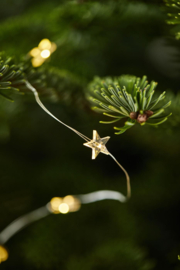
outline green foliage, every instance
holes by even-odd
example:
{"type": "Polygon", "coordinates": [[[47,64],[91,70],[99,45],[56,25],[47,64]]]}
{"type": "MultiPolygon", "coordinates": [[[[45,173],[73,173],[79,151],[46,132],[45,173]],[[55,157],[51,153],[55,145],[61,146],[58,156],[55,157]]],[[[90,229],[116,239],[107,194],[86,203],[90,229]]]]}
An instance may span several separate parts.
{"type": "Polygon", "coordinates": [[[169,101],[164,105],[157,108],[157,104],[165,98],[165,91],[154,100],[153,97],[157,83],[153,81],[149,84],[145,75],[142,79],[134,76],[124,75],[113,79],[108,77],[103,79],[97,78],[89,85],[89,92],[87,97],[92,103],[96,103],[98,105],[95,107],[91,107],[96,111],[102,113],[107,116],[111,117],[115,120],[109,121],[100,121],[100,123],[106,124],[110,124],[118,121],[124,118],[128,118],[125,124],[122,128],[115,127],[113,128],[120,131],[114,134],[121,134],[131,127],[137,122],[143,125],[147,124],[157,126],[162,123],[166,121],[171,114],[166,115],[164,114],[165,110],[172,103],[169,101]]]}
{"type": "Polygon", "coordinates": [[[22,92],[27,91],[27,87],[25,85],[25,80],[29,80],[31,84],[38,88],[38,90],[39,90],[45,86],[44,83],[45,76],[43,72],[35,71],[31,66],[31,64],[25,61],[21,62],[17,65],[16,62],[13,58],[8,57],[4,54],[1,53],[0,58],[0,95],[12,101],[14,100],[10,97],[15,93],[17,93],[20,91],[22,92]]]}
{"type": "Polygon", "coordinates": [[[167,23],[171,25],[178,25],[172,29],[174,30],[172,30],[175,34],[176,39],[180,39],[180,1],[178,0],[164,0],[165,2],[166,3],[168,16],[167,23]]]}
{"type": "Polygon", "coordinates": [[[60,102],[68,106],[81,109],[85,107],[86,103],[83,92],[83,84],[70,72],[50,67],[34,69],[32,66],[30,61],[24,60],[19,62],[12,58],[7,57],[4,53],[0,55],[0,140],[5,142],[8,138],[9,140],[10,132],[9,120],[18,115],[24,106],[23,104],[28,100],[30,95],[34,98],[30,90],[26,86],[24,82],[27,80],[36,88],[40,95],[51,101],[56,102],[60,102]],[[9,107],[6,99],[12,101],[16,101],[14,105],[10,104],[9,107]],[[16,95],[18,94],[24,94],[23,97],[16,95]]]}
{"type": "Polygon", "coordinates": [[[58,48],[56,52],[52,56],[50,65],[70,71],[88,82],[96,75],[103,76],[110,74],[116,74],[116,67],[121,68],[119,75],[129,71],[129,65],[127,58],[131,58],[131,64],[137,69],[136,60],[140,61],[139,52],[141,54],[148,42],[152,38],[159,36],[162,25],[162,13],[159,7],[151,3],[147,5],[144,3],[124,0],[108,1],[97,2],[88,1],[80,4],[75,1],[66,1],[55,5],[50,1],[29,10],[21,16],[10,18],[0,24],[0,40],[3,39],[3,47],[9,55],[21,56],[26,54],[44,38],[48,38],[57,44],[58,48]],[[123,70],[118,63],[114,64],[120,56],[122,65],[123,62],[123,70]],[[137,49],[135,55],[133,51],[130,44],[134,44],[134,49],[137,49]],[[127,37],[128,32],[133,34],[127,37]],[[18,47],[17,44],[17,35],[18,37],[18,47]],[[112,42],[114,45],[112,51],[112,42]],[[106,64],[103,63],[106,58],[106,64]],[[111,65],[111,71],[108,69],[111,65]],[[127,71],[123,71],[124,67],[127,71]]]}
{"type": "Polygon", "coordinates": [[[166,5],[168,8],[169,14],[168,12],[169,20],[167,20],[168,25],[169,24],[174,24],[172,25],[179,24],[180,24],[180,17],[179,13],[180,9],[180,2],[177,0],[165,0],[166,5]]]}
{"type": "MultiPolygon", "coordinates": [[[[86,109],[83,88],[91,81],[94,76],[105,77],[109,75],[113,77],[122,74],[137,74],[141,77],[145,74],[159,82],[158,88],[160,93],[168,89],[166,99],[172,101],[171,110],[174,115],[157,130],[149,127],[139,129],[137,125],[120,140],[116,135],[111,140],[108,147],[128,171],[132,180],[132,198],[127,205],[112,201],[106,201],[82,206],[81,210],[74,214],[50,216],[26,228],[8,241],[9,259],[1,265],[2,270],[13,269],[40,269],[101,270],[118,268],[129,270],[133,269],[176,270],[179,266],[177,255],[180,251],[178,222],[171,222],[178,219],[180,181],[179,180],[179,166],[180,98],[178,93],[180,84],[178,76],[170,77],[167,71],[161,70],[162,64],[169,66],[170,60],[163,59],[167,54],[163,47],[159,50],[151,46],[155,42],[166,38],[171,28],[177,33],[175,29],[180,25],[168,26],[165,21],[167,12],[163,10],[163,0],[102,0],[98,1],[84,0],[75,1],[59,0],[46,1],[36,0],[18,1],[2,0],[0,4],[1,21],[0,26],[0,50],[6,51],[7,55],[15,56],[16,60],[11,60],[13,65],[22,65],[22,72],[36,88],[50,111],[70,125],[89,136],[95,127],[102,136],[108,135],[107,126],[96,123],[97,115],[91,110],[77,110],[81,106],[86,109]],[[19,60],[40,42],[45,37],[57,44],[57,49],[41,68],[33,69],[29,62],[19,60]],[[151,261],[157,261],[156,267],[151,265],[151,261]],[[68,106],[64,108],[64,100],[68,106]]],[[[124,176],[115,164],[102,155],[97,161],[91,164],[89,154],[85,148],[80,146],[81,140],[49,117],[38,107],[31,92],[22,84],[18,91],[12,90],[2,91],[16,101],[12,103],[0,96],[0,136],[4,138],[0,142],[1,178],[0,199],[0,228],[4,228],[16,218],[45,204],[54,196],[64,196],[68,194],[81,194],[101,189],[126,190],[124,176]],[[16,94],[25,92],[23,96],[16,94]]],[[[168,41],[166,45],[170,52],[174,49],[176,40],[170,47],[168,41]]],[[[173,57],[171,62],[179,61],[179,57],[173,57]]],[[[122,114],[109,112],[110,115],[123,116],[122,114]]],[[[170,13],[178,10],[172,8],[170,13]]],[[[126,126],[131,126],[129,120],[126,126]]],[[[148,119],[147,123],[153,120],[148,119]]]]}
{"type": "Polygon", "coordinates": [[[61,71],[55,68],[43,69],[44,68],[35,69],[32,67],[30,61],[22,61],[17,65],[15,60],[9,57],[6,57],[5,54],[0,54],[0,95],[8,99],[9,100],[13,101],[12,97],[14,93],[28,93],[29,91],[24,83],[26,79],[36,88],[39,93],[44,95],[53,96],[54,100],[62,100],[66,103],[70,105],[75,99],[75,103],[80,105],[83,95],[78,93],[81,92],[82,87],[77,79],[69,72],[65,71],[61,71]]]}
{"type": "Polygon", "coordinates": [[[49,94],[47,95],[53,96],[54,101],[61,101],[65,104],[69,106],[71,106],[78,107],[82,109],[86,104],[83,89],[83,83],[73,74],[72,73],[65,70],[60,70],[57,68],[51,68],[53,67],[47,68],[47,67],[44,69],[40,69],[42,73],[45,77],[44,82],[45,80],[45,86],[44,84],[43,91],[47,93],[49,94]]]}
{"type": "Polygon", "coordinates": [[[11,58],[5,58],[5,61],[0,55],[0,95],[12,101],[12,100],[9,95],[9,92],[15,91],[19,91],[19,85],[25,84],[24,83],[24,76],[21,68],[16,65],[13,64],[11,58]]]}

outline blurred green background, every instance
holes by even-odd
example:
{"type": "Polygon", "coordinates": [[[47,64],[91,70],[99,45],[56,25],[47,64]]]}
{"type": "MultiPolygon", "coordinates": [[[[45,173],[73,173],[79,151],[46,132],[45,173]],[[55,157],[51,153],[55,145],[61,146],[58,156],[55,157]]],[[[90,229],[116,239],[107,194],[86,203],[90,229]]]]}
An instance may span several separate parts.
{"type": "MultiPolygon", "coordinates": [[[[63,86],[56,98],[42,97],[43,101],[50,111],[66,123],[91,138],[93,129],[97,130],[101,137],[112,136],[107,146],[110,151],[127,170],[130,174],[132,187],[132,199],[126,204],[121,204],[115,201],[104,201],[82,206],[80,211],[66,215],[52,215],[31,225],[13,237],[6,245],[10,255],[9,259],[0,265],[1,269],[49,269],[78,270],[122,270],[180,269],[180,262],[177,257],[180,252],[180,236],[178,219],[179,213],[180,190],[179,172],[180,112],[178,100],[174,95],[180,88],[179,67],[180,69],[179,45],[172,33],[172,26],[166,24],[167,11],[164,2],[160,0],[153,1],[105,0],[100,1],[20,0],[0,0],[0,50],[19,61],[45,37],[57,44],[57,49],[42,66],[50,71],[55,68],[69,78],[73,77],[73,80],[63,86]],[[147,74],[149,81],[154,80],[158,82],[157,88],[160,92],[167,90],[173,98],[174,104],[172,108],[173,114],[166,123],[158,128],[136,126],[120,136],[114,135],[113,125],[102,125],[98,123],[103,117],[91,110],[84,96],[88,83],[96,76],[119,76],[123,74],[131,74],[140,77],[147,74]]],[[[125,177],[114,162],[106,155],[99,155],[95,161],[91,161],[91,151],[83,146],[83,140],[45,114],[35,102],[32,94],[27,95],[14,95],[14,104],[0,97],[0,212],[0,230],[4,229],[9,223],[18,217],[46,204],[52,197],[86,193],[102,189],[110,189],[126,193],[125,177]]]]}

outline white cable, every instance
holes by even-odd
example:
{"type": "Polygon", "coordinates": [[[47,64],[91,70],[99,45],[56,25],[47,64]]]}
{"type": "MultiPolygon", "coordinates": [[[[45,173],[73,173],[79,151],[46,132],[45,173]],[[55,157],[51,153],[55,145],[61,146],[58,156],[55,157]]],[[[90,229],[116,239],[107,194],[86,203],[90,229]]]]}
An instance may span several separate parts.
{"type": "Polygon", "coordinates": [[[42,207],[29,213],[18,218],[8,225],[0,234],[0,244],[4,244],[5,243],[15,234],[21,230],[28,225],[50,214],[46,206],[42,207]]]}
{"type": "Polygon", "coordinates": [[[127,198],[122,194],[120,192],[108,190],[103,190],[99,191],[96,191],[91,193],[79,195],[76,197],[80,200],[82,204],[86,204],[95,202],[103,200],[115,200],[119,201],[123,203],[126,202],[127,198]]]}

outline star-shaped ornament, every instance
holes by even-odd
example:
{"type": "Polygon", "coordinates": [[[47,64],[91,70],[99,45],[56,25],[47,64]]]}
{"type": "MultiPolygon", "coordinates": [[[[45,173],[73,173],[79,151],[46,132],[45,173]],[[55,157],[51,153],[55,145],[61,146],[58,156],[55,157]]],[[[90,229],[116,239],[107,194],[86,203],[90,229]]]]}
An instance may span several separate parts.
{"type": "Polygon", "coordinates": [[[108,135],[108,137],[100,138],[100,137],[96,130],[93,130],[93,138],[92,140],[88,142],[83,144],[84,145],[88,147],[92,148],[92,159],[95,159],[98,155],[100,152],[105,154],[108,155],[109,155],[109,151],[107,149],[105,145],[110,138],[108,135]]]}

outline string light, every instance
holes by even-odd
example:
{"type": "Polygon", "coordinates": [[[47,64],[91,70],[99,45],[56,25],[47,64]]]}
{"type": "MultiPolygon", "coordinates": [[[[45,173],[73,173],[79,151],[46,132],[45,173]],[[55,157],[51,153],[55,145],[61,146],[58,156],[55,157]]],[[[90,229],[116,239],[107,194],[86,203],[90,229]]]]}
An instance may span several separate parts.
{"type": "Polygon", "coordinates": [[[63,198],[57,197],[52,198],[48,204],[27,214],[20,217],[15,220],[6,227],[0,234],[0,263],[6,261],[9,256],[7,251],[3,245],[13,236],[24,228],[32,223],[45,217],[51,214],[66,214],[70,212],[74,212],[79,210],[82,204],[87,204],[103,200],[116,200],[123,203],[126,202],[126,197],[119,192],[110,190],[102,190],[96,191],[91,193],[78,195],[74,196],[68,195],[63,198]]]}
{"type": "Polygon", "coordinates": [[[57,121],[68,128],[74,132],[79,136],[87,142],[83,144],[86,146],[92,148],[92,159],[95,159],[101,151],[101,153],[102,153],[110,156],[122,170],[124,173],[126,177],[127,187],[127,195],[126,199],[128,200],[130,198],[131,194],[130,178],[127,172],[124,168],[116,159],[107,149],[105,145],[110,138],[109,136],[104,138],[100,138],[100,137],[96,130],[93,131],[93,138],[92,140],[90,139],[86,136],[70,126],[66,124],[56,117],[44,106],[39,97],[37,90],[27,81],[25,82],[27,87],[27,88],[31,90],[33,93],[35,97],[35,99],[39,106],[48,114],[57,121]]]}
{"type": "Polygon", "coordinates": [[[59,207],[62,202],[62,198],[58,197],[55,197],[51,199],[50,203],[50,207],[51,211],[55,214],[59,214],[60,213],[59,208],[59,207]]]}
{"type": "Polygon", "coordinates": [[[95,159],[98,155],[100,152],[105,154],[108,155],[109,155],[109,151],[107,149],[105,145],[108,141],[110,138],[111,137],[100,138],[100,137],[96,130],[93,130],[93,138],[92,140],[88,142],[83,144],[85,146],[92,148],[92,159],[95,159]]]}
{"type": "Polygon", "coordinates": [[[36,67],[41,66],[47,58],[49,58],[51,54],[55,51],[57,47],[55,43],[52,42],[48,39],[43,39],[38,45],[38,47],[33,48],[29,53],[29,54],[32,58],[31,61],[33,66],[36,67]]]}
{"type": "MultiPolygon", "coordinates": [[[[122,194],[120,192],[107,190],[103,191],[99,191],[93,192],[89,194],[74,196],[70,195],[63,197],[65,198],[57,197],[52,198],[50,202],[45,206],[38,209],[15,220],[0,233],[0,244],[4,244],[15,234],[26,226],[33,222],[42,218],[52,213],[57,214],[66,214],[72,212],[78,211],[83,203],[85,204],[107,199],[117,200],[124,203],[130,198],[131,194],[130,179],[128,173],[109,151],[107,149],[105,145],[111,137],[100,138],[100,137],[96,130],[93,130],[93,139],[91,140],[86,136],[75,129],[69,126],[57,118],[50,112],[47,109],[43,104],[39,98],[38,92],[36,90],[27,80],[25,85],[33,92],[36,101],[43,110],[56,120],[74,132],[86,141],[85,146],[92,148],[92,159],[95,159],[99,153],[103,153],[110,156],[124,172],[126,177],[127,185],[127,195],[126,197],[122,194]]],[[[34,48],[31,55],[39,55],[37,49],[39,49],[41,52],[49,50],[50,46],[50,41],[46,40],[40,42],[38,48],[34,48]]],[[[8,256],[7,250],[0,245],[0,262],[7,260],[8,256]]],[[[44,53],[44,57],[49,54],[44,53]]]]}
{"type": "Polygon", "coordinates": [[[65,214],[69,212],[74,212],[79,210],[81,206],[81,203],[79,199],[74,197],[75,196],[69,195],[63,198],[57,197],[52,198],[50,202],[49,209],[51,211],[55,214],[59,214],[60,213],[65,214]]]}

